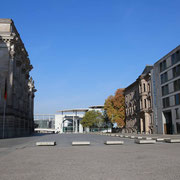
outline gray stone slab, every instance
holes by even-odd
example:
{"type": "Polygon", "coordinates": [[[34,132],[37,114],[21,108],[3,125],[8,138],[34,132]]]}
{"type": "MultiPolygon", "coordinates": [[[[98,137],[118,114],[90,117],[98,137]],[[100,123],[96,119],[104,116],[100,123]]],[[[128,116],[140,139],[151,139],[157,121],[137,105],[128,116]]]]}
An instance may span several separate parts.
{"type": "Polygon", "coordinates": [[[108,145],[123,145],[124,143],[124,141],[106,141],[105,144],[108,145]]]}
{"type": "Polygon", "coordinates": [[[145,140],[137,139],[136,138],[135,143],[140,144],[155,144],[156,142],[156,140],[145,140]]]}
{"type": "Polygon", "coordinates": [[[129,136],[127,135],[123,136],[126,138],[129,138],[129,136]]]}
{"type": "Polygon", "coordinates": [[[111,134],[112,137],[113,135],[113,137],[117,135],[113,134],[111,134]]]}
{"type": "Polygon", "coordinates": [[[152,140],[152,138],[150,137],[143,137],[144,140],[152,140]]]}
{"type": "Polygon", "coordinates": [[[122,138],[125,136],[123,135],[118,136],[122,138]]]}
{"type": "Polygon", "coordinates": [[[73,141],[72,144],[72,146],[85,146],[90,145],[90,142],[88,141],[73,141]]]}
{"type": "Polygon", "coordinates": [[[134,139],[135,139],[135,136],[132,136],[129,138],[134,139]]]}
{"type": "Polygon", "coordinates": [[[135,138],[137,139],[143,139],[143,137],[139,136],[137,137],[135,138]]]}
{"type": "Polygon", "coordinates": [[[36,146],[55,146],[56,144],[56,142],[54,141],[50,142],[36,142],[36,146]]]}
{"type": "Polygon", "coordinates": [[[154,137],[152,139],[157,141],[158,142],[164,142],[166,140],[164,138],[154,137]]]}
{"type": "Polygon", "coordinates": [[[180,139],[166,139],[165,142],[170,143],[180,143],[180,139]]]}

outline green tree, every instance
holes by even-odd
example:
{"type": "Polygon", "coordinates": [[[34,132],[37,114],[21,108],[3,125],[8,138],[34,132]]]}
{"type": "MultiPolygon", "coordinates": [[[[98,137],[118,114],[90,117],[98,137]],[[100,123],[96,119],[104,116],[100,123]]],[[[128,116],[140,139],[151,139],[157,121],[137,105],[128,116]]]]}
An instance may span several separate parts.
{"type": "Polygon", "coordinates": [[[103,115],[99,112],[97,111],[92,110],[94,111],[89,111],[85,113],[85,115],[80,123],[81,123],[83,127],[101,127],[104,121],[103,115]]]}

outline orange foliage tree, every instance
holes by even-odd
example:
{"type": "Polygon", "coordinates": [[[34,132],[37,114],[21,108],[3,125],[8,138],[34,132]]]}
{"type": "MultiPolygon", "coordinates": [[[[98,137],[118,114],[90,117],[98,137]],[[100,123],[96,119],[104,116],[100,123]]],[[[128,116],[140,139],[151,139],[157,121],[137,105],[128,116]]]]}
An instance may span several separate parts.
{"type": "Polygon", "coordinates": [[[121,128],[124,127],[125,123],[125,104],[124,89],[117,89],[117,91],[116,91],[114,96],[112,96],[112,95],[108,97],[105,101],[104,108],[109,119],[113,123],[117,123],[117,126],[121,128]]]}

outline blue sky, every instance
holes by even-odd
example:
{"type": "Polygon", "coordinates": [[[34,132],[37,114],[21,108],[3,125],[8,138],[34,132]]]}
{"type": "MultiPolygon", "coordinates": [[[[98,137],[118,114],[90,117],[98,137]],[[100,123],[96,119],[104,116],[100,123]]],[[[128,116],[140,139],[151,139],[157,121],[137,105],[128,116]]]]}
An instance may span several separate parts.
{"type": "Polygon", "coordinates": [[[77,108],[103,104],[105,99],[119,88],[126,87],[136,79],[142,72],[146,64],[153,64],[163,56],[180,44],[180,0],[33,0],[29,1],[21,0],[1,1],[0,18],[11,18],[13,19],[28,52],[31,62],[34,67],[31,73],[34,79],[37,90],[35,101],[35,113],[54,113],[58,110],[66,108],[77,108]]]}

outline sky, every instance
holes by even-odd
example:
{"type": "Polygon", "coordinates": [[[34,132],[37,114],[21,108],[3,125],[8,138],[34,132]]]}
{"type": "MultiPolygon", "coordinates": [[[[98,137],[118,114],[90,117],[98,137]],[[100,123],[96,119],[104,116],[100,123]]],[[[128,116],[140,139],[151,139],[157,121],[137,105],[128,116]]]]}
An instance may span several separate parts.
{"type": "Polygon", "coordinates": [[[131,84],[142,72],[146,65],[152,65],[170,51],[180,44],[180,0],[28,0],[7,0],[9,1],[1,0],[0,18],[12,18],[29,54],[29,57],[34,68],[30,75],[33,77],[37,91],[35,97],[35,114],[54,114],[58,110],[74,108],[85,108],[94,105],[102,105],[107,97],[114,94],[118,88],[124,88],[131,84]]]}

